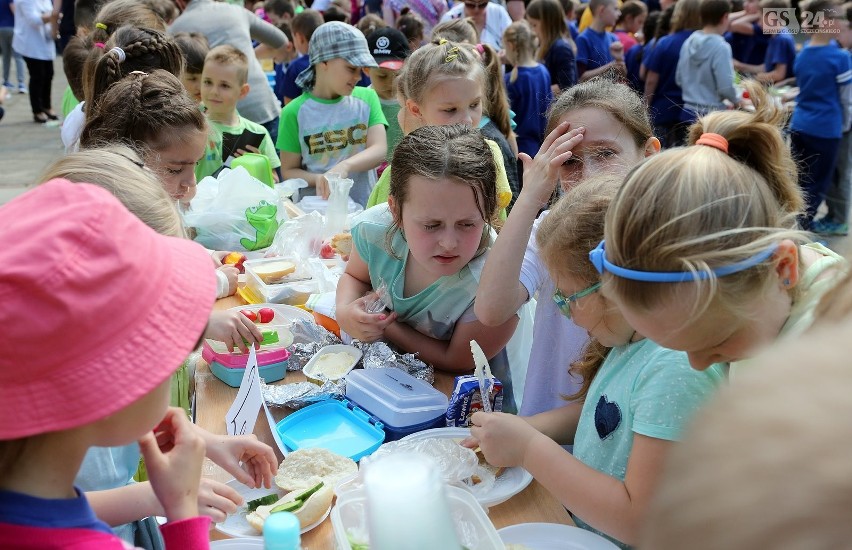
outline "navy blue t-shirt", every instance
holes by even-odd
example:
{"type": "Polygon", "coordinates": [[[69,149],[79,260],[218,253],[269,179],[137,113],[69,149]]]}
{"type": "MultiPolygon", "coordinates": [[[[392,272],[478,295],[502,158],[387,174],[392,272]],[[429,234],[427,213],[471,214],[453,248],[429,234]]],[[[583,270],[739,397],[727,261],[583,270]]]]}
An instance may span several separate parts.
{"type": "Polygon", "coordinates": [[[794,69],[800,91],[790,124],[792,130],[820,138],[831,139],[841,137],[843,116],[839,87],[852,84],[852,57],[849,52],[841,49],[834,44],[823,46],[805,46],[795,60],[794,69]]]}
{"type": "MultiPolygon", "coordinates": [[[[296,79],[299,74],[310,66],[310,59],[308,55],[303,55],[293,60],[289,65],[285,73],[281,90],[282,95],[278,97],[283,102],[285,97],[292,99],[299,97],[303,91],[296,83],[296,79]]],[[[278,87],[276,83],[276,95],[278,95],[278,87]]]]}
{"type": "Polygon", "coordinates": [[[579,36],[580,32],[579,31],[577,22],[575,20],[571,20],[568,24],[568,30],[573,41],[575,42],[579,36]]]}
{"type": "Polygon", "coordinates": [[[9,6],[13,3],[12,0],[0,0],[0,28],[14,27],[14,16],[9,6]]]}
{"type": "Polygon", "coordinates": [[[655,126],[668,126],[681,122],[681,114],[684,109],[681,88],[676,84],[675,75],[681,49],[685,41],[695,31],[691,30],[682,30],[670,35],[660,38],[654,48],[642,63],[648,71],[652,71],[659,74],[658,84],[654,93],[650,108],[650,113],[655,126]]]}
{"type": "Polygon", "coordinates": [[[551,46],[544,57],[543,63],[549,74],[551,83],[559,86],[560,90],[564,90],[576,84],[578,79],[575,57],[574,53],[570,45],[565,39],[558,38],[551,46]]]}
{"type": "Polygon", "coordinates": [[[754,34],[750,35],[728,32],[723,35],[725,39],[731,46],[733,58],[746,64],[755,65],[759,65],[763,63],[769,43],[771,35],[763,33],[763,29],[758,23],[752,23],[753,33],[754,34]]]}
{"type": "Polygon", "coordinates": [[[609,50],[610,44],[619,40],[613,33],[604,31],[598,32],[588,26],[579,36],[576,41],[577,49],[576,62],[585,66],[585,70],[594,70],[614,60],[609,50]]]}
{"type": "Polygon", "coordinates": [[[796,45],[793,36],[787,32],[782,32],[781,34],[773,35],[769,42],[764,63],[764,67],[766,72],[772,71],[777,64],[786,64],[786,71],[782,79],[791,78],[794,74],[794,64],[796,57],[796,45]]]}
{"type": "Polygon", "coordinates": [[[543,141],[546,124],[546,111],[552,99],[551,80],[547,69],[542,64],[534,67],[517,67],[517,77],[515,82],[510,82],[511,74],[505,74],[505,83],[511,107],[515,114],[515,119],[518,123],[515,129],[519,151],[534,157],[543,141]]]}
{"type": "Polygon", "coordinates": [[[86,498],[80,490],[75,487],[78,497],[71,499],[45,499],[11,491],[0,490],[0,523],[5,523],[24,526],[50,528],[76,528],[100,531],[109,534],[113,534],[112,529],[105,523],[96,517],[86,498]]]}
{"type": "Polygon", "coordinates": [[[644,83],[639,74],[645,46],[641,44],[636,44],[625,53],[625,63],[627,71],[627,79],[632,88],[642,94],[644,93],[644,83]]]}

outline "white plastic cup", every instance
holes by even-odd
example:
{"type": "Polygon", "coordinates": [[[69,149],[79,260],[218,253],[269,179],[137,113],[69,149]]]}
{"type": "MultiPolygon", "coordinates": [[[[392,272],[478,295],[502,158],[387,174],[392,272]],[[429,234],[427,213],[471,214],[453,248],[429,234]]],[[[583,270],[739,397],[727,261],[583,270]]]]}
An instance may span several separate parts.
{"type": "Polygon", "coordinates": [[[445,550],[460,549],[444,485],[435,462],[425,455],[414,453],[398,453],[389,455],[367,465],[364,475],[364,484],[366,493],[369,536],[371,550],[432,550],[438,548],[445,550]]]}

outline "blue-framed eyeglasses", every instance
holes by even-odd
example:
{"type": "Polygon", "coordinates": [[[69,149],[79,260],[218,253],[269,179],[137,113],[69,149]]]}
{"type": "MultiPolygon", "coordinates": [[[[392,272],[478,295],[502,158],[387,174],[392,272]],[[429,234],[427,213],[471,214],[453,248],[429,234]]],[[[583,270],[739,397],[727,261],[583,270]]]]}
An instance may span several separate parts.
{"type": "Polygon", "coordinates": [[[553,299],[564,316],[571,319],[571,304],[577,302],[579,299],[598,291],[601,286],[601,282],[597,282],[587,288],[565,297],[558,288],[553,295],[553,299]]]}

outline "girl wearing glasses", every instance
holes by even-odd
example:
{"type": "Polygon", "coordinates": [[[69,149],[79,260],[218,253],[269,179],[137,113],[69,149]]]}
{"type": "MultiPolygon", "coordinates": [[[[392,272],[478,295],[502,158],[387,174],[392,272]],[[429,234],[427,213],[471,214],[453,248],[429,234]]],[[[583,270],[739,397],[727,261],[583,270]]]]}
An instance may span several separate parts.
{"type": "Polygon", "coordinates": [[[498,51],[502,49],[502,34],[512,21],[505,7],[487,0],[467,0],[457,3],[441,17],[441,22],[467,17],[472,19],[479,33],[479,43],[488,44],[498,51]]]}
{"type": "Polygon", "coordinates": [[[631,171],[608,213],[606,223],[606,241],[594,252],[606,291],[634,328],[663,346],[688,352],[693,368],[701,369],[718,362],[738,363],[779,338],[798,335],[812,323],[814,307],[846,265],[837,254],[818,244],[809,244],[808,235],[796,229],[796,215],[801,213],[803,202],[796,178],[796,166],[777,126],[784,119],[759,85],[748,85],[748,91],[758,110],[753,114],[740,111],[720,112],[705,116],[691,127],[687,147],[672,149],[631,171]]]}
{"type": "Polygon", "coordinates": [[[691,370],[686,354],[662,348],[632,328],[618,310],[600,292],[600,277],[589,259],[587,252],[603,234],[606,212],[621,183],[621,176],[607,175],[591,179],[567,193],[541,223],[536,237],[540,255],[557,286],[553,297],[562,312],[591,337],[583,358],[572,365],[572,370],[583,379],[580,389],[571,397],[576,400],[560,408],[526,418],[498,413],[475,413],[471,435],[477,439],[489,463],[500,466],[523,466],[571,511],[578,526],[604,534],[623,547],[635,544],[666,456],[693,413],[725,378],[720,365],[701,372],[691,370]],[[562,448],[562,444],[574,444],[573,455],[562,448]]]}
{"type": "Polygon", "coordinates": [[[555,285],[543,264],[534,236],[545,214],[536,221],[539,212],[549,202],[559,180],[564,191],[595,174],[623,174],[646,157],[659,151],[659,142],[653,136],[647,112],[641,98],[626,85],[599,77],[566,90],[551,107],[548,119],[547,137],[534,161],[522,153],[520,157],[525,166],[525,185],[489,255],[477,293],[476,315],[485,325],[498,326],[517,314],[520,307],[538,293],[529,362],[520,413],[528,416],[565,405],[564,396],[577,393],[579,383],[564,367],[579,358],[588,339],[587,332],[562,315],[553,299],[555,285]]]}

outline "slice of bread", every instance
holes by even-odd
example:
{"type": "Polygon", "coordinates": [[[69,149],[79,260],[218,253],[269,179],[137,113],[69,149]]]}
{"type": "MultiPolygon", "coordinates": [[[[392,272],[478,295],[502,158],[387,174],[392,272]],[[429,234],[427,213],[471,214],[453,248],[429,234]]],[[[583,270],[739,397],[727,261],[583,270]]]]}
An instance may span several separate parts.
{"type": "Polygon", "coordinates": [[[321,478],[326,484],[333,488],[339,481],[358,472],[358,467],[356,463],[347,457],[341,456],[322,448],[311,448],[309,449],[300,449],[289,453],[279,467],[275,480],[276,484],[283,489],[291,491],[306,488],[311,482],[314,477],[321,478]]]}
{"type": "Polygon", "coordinates": [[[292,262],[283,260],[260,264],[252,267],[253,272],[265,283],[270,284],[292,273],[296,270],[296,265],[292,262]]]}
{"type": "Polygon", "coordinates": [[[347,257],[351,254],[352,248],[352,237],[350,233],[337,233],[331,239],[331,246],[336,252],[342,256],[347,257]]]}

